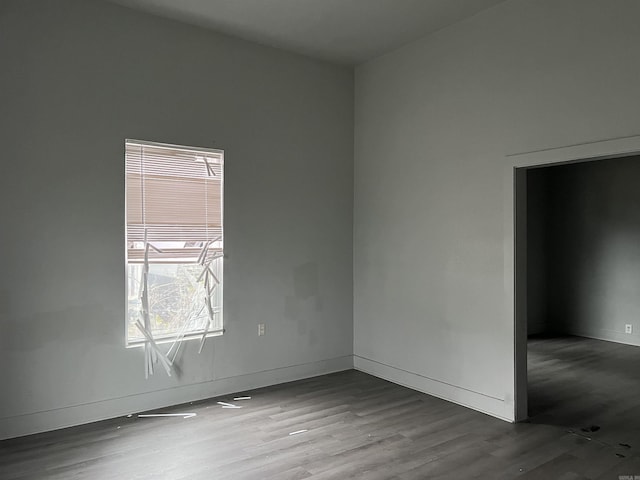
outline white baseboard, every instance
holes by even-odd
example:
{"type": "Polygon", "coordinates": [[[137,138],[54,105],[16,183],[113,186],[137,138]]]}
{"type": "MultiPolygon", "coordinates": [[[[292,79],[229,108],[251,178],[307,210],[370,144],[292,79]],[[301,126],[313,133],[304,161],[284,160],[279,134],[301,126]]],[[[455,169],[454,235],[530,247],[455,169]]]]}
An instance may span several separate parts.
{"type": "Polygon", "coordinates": [[[567,334],[570,335],[595,339],[635,346],[640,346],[640,336],[636,334],[626,334],[618,331],[580,326],[579,329],[568,329],[567,334]]]}
{"type": "Polygon", "coordinates": [[[69,427],[117,417],[133,413],[160,408],[253,389],[351,369],[353,368],[353,356],[346,356],[248,374],[141,394],[68,407],[4,418],[0,418],[0,440],[69,427]]]}
{"type": "Polygon", "coordinates": [[[503,400],[426,377],[422,375],[403,370],[356,355],[354,355],[354,368],[358,370],[429,395],[437,397],[509,422],[514,422],[513,404],[509,405],[503,400]]]}

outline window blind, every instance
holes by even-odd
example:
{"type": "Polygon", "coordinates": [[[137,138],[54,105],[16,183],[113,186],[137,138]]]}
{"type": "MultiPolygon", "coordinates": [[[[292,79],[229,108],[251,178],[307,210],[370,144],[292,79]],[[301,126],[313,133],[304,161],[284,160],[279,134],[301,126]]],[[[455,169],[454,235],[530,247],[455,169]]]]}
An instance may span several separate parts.
{"type": "Polygon", "coordinates": [[[144,263],[145,241],[149,243],[148,263],[202,263],[222,254],[223,242],[223,152],[218,150],[198,149],[128,140],[125,145],[126,187],[127,247],[128,263],[144,263]]]}

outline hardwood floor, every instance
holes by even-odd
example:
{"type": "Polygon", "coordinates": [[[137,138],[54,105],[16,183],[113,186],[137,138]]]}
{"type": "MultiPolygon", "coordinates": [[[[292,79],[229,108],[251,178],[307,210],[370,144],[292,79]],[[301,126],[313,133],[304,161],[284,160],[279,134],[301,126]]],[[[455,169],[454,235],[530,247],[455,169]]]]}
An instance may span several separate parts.
{"type": "MultiPolygon", "coordinates": [[[[640,456],[640,347],[578,337],[561,337],[557,338],[534,338],[529,341],[528,369],[529,375],[529,414],[533,423],[555,425],[577,432],[627,457],[640,456]]],[[[633,473],[640,476],[640,468],[633,473]]]]}
{"type": "Polygon", "coordinates": [[[232,396],[165,409],[161,412],[195,412],[197,416],[190,418],[122,418],[0,442],[0,479],[13,479],[305,479],[494,479],[596,479],[619,480],[619,475],[640,475],[640,380],[638,373],[640,348],[571,337],[560,339],[536,339],[529,342],[531,422],[513,425],[454,404],[425,395],[353,370],[248,392],[252,399],[234,401],[232,396]],[[240,409],[222,408],[218,401],[244,406],[240,409]]]}

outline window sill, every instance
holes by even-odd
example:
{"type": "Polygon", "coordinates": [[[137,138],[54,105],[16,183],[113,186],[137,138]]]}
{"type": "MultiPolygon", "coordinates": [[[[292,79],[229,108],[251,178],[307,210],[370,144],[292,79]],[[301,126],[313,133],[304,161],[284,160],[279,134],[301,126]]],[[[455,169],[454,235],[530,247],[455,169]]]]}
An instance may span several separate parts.
{"type": "MultiPolygon", "coordinates": [[[[162,337],[154,338],[155,343],[159,345],[162,344],[172,343],[176,340],[175,336],[166,336],[162,337]]],[[[147,341],[142,339],[127,342],[126,348],[130,348],[143,347],[147,341]]],[[[186,335],[182,338],[182,341],[186,341],[190,340],[201,339],[204,332],[200,332],[198,333],[193,333],[186,335]]],[[[226,330],[222,329],[218,330],[211,331],[206,334],[206,338],[213,337],[222,336],[226,330]]]]}

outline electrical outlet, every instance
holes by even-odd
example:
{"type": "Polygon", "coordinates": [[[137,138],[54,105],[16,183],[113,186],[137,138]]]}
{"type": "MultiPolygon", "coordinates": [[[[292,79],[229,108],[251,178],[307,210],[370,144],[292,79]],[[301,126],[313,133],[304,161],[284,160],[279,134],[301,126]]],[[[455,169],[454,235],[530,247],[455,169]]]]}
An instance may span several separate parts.
{"type": "Polygon", "coordinates": [[[264,336],[265,334],[265,324],[263,323],[259,324],[258,325],[258,336],[264,336]]]}
{"type": "Polygon", "coordinates": [[[626,324],[625,327],[625,333],[628,334],[632,334],[632,324],[626,324]]]}

